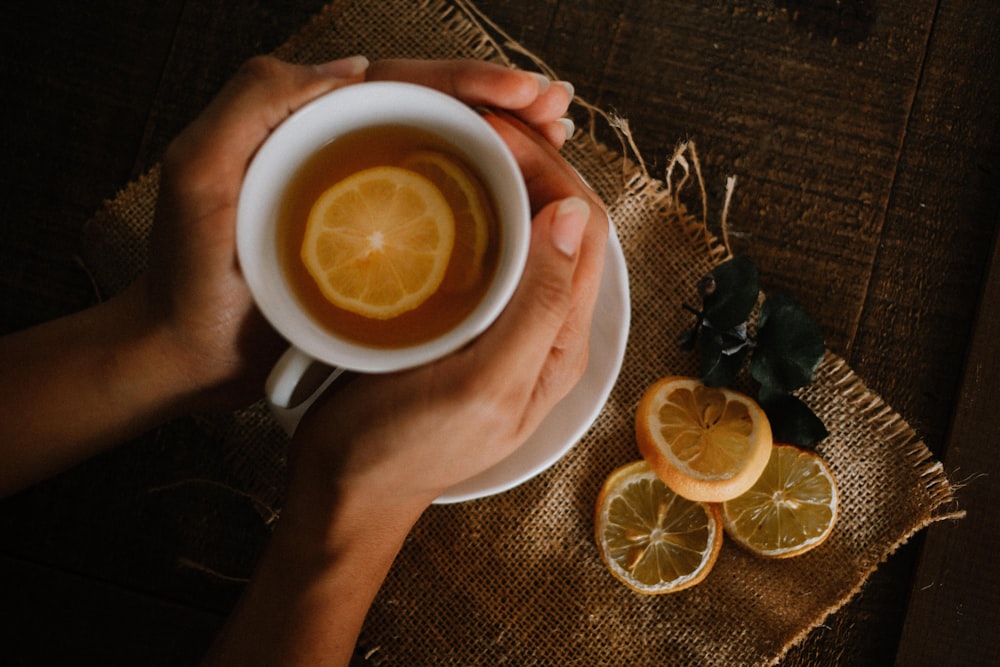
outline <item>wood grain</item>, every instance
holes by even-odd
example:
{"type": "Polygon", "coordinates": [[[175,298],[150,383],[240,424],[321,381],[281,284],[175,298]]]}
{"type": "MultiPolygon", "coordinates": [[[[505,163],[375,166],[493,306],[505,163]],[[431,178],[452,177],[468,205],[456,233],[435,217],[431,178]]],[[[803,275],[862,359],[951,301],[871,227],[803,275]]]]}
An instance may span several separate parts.
{"type": "Polygon", "coordinates": [[[985,281],[976,325],[971,343],[945,459],[945,466],[964,487],[959,497],[968,514],[963,520],[930,528],[927,534],[922,557],[914,581],[896,664],[901,667],[914,664],[987,665],[1000,663],[1000,637],[996,632],[997,613],[1000,608],[1000,570],[996,566],[996,555],[1000,542],[1000,515],[994,509],[1000,505],[1000,485],[995,481],[1000,472],[995,446],[1000,439],[1000,422],[996,408],[1000,393],[996,378],[1000,376],[1000,350],[996,345],[1000,332],[1000,241],[999,234],[992,243],[992,261],[985,281]]]}
{"type": "Polygon", "coordinates": [[[983,83],[1000,80],[1000,58],[986,56],[1000,44],[1000,4],[956,0],[941,2],[936,14],[934,38],[930,39],[903,136],[899,158],[891,174],[891,187],[864,306],[850,348],[853,367],[924,435],[933,452],[942,455],[977,302],[1000,207],[1000,127],[987,116],[1000,105],[1000,87],[983,83]],[[945,35],[962,35],[961,39],[948,40],[945,35]]]}

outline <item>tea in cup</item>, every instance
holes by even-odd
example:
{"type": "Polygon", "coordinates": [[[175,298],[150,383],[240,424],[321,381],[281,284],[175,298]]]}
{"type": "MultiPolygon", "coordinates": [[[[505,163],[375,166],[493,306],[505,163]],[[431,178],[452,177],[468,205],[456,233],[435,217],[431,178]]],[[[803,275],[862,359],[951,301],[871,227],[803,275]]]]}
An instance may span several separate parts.
{"type": "Polygon", "coordinates": [[[271,134],[251,163],[240,196],[237,217],[237,247],[241,268],[259,309],[291,346],[270,374],[267,397],[278,408],[292,407],[316,388],[316,361],[334,369],[371,373],[391,372],[430,362],[462,347],[486,329],[506,306],[524,270],[530,234],[530,214],[526,190],[517,163],[497,133],[478,113],[452,97],[425,87],[405,83],[379,82],[350,85],[321,97],[294,113],[271,134]]]}

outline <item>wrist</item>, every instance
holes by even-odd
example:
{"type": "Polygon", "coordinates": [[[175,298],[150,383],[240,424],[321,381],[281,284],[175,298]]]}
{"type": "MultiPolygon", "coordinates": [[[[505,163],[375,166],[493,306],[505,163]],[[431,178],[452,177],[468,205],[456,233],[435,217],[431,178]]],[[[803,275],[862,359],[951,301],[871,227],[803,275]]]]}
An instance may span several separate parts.
{"type": "Polygon", "coordinates": [[[415,518],[398,514],[382,515],[379,504],[370,502],[368,495],[340,489],[333,483],[319,492],[309,491],[301,485],[293,486],[267,549],[245,594],[210,652],[205,664],[303,664],[347,664],[366,614],[392,564],[415,518]]]}
{"type": "Polygon", "coordinates": [[[441,493],[413,470],[413,462],[395,452],[406,429],[392,424],[388,414],[379,418],[358,407],[359,400],[363,403],[372,399],[369,394],[359,390],[360,384],[350,383],[317,401],[299,422],[289,449],[289,482],[288,505],[325,520],[336,516],[363,524],[367,521],[396,526],[406,532],[441,493]]]}
{"type": "Polygon", "coordinates": [[[287,530],[286,535],[295,541],[294,547],[298,553],[317,565],[334,561],[353,550],[384,555],[391,561],[406,536],[428,506],[430,501],[399,496],[391,486],[372,480],[347,478],[337,471],[316,464],[303,469],[302,461],[294,461],[287,498],[282,511],[281,525],[287,530]]]}
{"type": "MultiPolygon", "coordinates": [[[[226,307],[209,307],[176,302],[175,297],[154,285],[148,274],[143,274],[124,292],[115,299],[120,301],[119,307],[129,319],[129,342],[137,353],[156,360],[159,385],[164,397],[171,396],[185,413],[240,407],[255,400],[262,392],[266,372],[273,364],[284,345],[261,318],[251,313],[237,324],[232,321],[226,307]]],[[[218,301],[230,307],[238,295],[227,301],[219,297],[218,301]]]]}
{"type": "Polygon", "coordinates": [[[138,414],[143,413],[142,406],[162,414],[162,420],[177,417],[195,408],[205,383],[192,373],[192,367],[186,360],[186,352],[176,344],[174,337],[164,318],[158,317],[151,306],[149,295],[143,277],[123,292],[99,307],[106,311],[104,326],[107,330],[109,384],[117,385],[117,392],[134,398],[138,414]]]}

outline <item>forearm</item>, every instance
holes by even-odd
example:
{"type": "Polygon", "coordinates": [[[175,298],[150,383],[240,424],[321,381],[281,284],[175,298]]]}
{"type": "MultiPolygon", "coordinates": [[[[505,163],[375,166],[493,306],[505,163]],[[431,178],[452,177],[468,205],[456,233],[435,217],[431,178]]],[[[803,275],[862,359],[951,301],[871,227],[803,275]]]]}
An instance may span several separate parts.
{"type": "Polygon", "coordinates": [[[176,359],[172,357],[164,332],[145,319],[142,289],[134,288],[117,297],[90,309],[0,338],[0,480],[0,496],[6,495],[69,467],[112,446],[137,435],[182,412],[189,404],[193,392],[176,359]]]}
{"type": "Polygon", "coordinates": [[[391,490],[381,490],[376,494],[356,492],[334,495],[329,488],[301,494],[302,486],[294,488],[272,539],[248,587],[206,660],[205,665],[348,665],[369,608],[413,523],[419,517],[422,507],[390,509],[379,504],[391,490]]]}

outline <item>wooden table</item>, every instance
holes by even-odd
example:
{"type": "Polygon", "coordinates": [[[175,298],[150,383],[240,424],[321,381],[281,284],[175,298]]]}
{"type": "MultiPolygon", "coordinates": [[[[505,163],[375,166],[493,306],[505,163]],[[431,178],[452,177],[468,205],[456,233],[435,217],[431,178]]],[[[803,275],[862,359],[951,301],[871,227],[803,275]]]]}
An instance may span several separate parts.
{"type": "MultiPolygon", "coordinates": [[[[790,292],[820,320],[828,345],[915,427],[957,482],[965,520],[932,526],[888,559],[857,596],[783,660],[785,665],[997,664],[1000,576],[991,555],[998,545],[998,466],[989,449],[1000,436],[997,392],[1000,277],[995,237],[1000,201],[1000,3],[965,0],[664,0],[630,1],[482,0],[478,6],[510,35],[543,58],[588,101],[627,118],[647,166],[656,175],[680,139],[695,139],[716,213],[726,175],[738,177],[728,229],[762,269],[764,287],[790,292]]],[[[158,161],[165,146],[245,58],[275,48],[324,5],[325,0],[286,0],[282,5],[225,1],[34,0],[9,6],[0,25],[3,136],[0,231],[0,333],[16,330],[94,303],[92,285],[77,263],[81,226],[104,200],[158,161]]],[[[149,488],[192,463],[152,435],[0,504],[0,664],[189,664],[197,659],[235,599],[241,584],[198,574],[176,559],[209,530],[245,548],[225,570],[246,577],[266,535],[254,527],[218,523],[219,508],[192,508],[190,525],[163,514],[160,497],[149,488]]]]}

